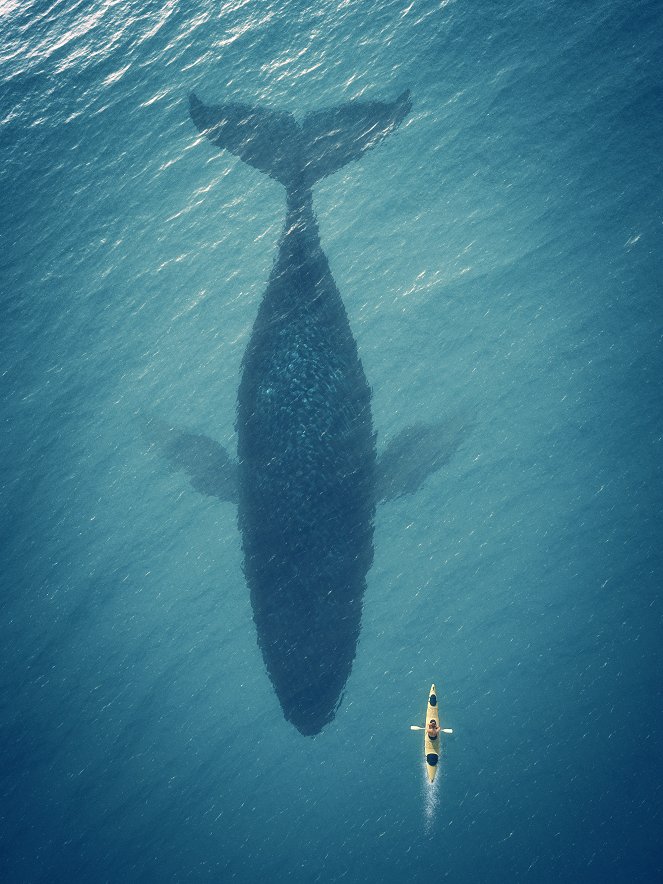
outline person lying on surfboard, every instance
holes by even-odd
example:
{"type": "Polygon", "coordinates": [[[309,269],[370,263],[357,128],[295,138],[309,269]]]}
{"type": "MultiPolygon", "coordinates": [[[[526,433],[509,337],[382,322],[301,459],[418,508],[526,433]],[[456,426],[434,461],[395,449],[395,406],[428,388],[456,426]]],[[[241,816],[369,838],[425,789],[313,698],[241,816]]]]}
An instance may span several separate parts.
{"type": "Polygon", "coordinates": [[[441,730],[439,726],[434,719],[430,719],[427,729],[427,735],[431,740],[435,740],[438,736],[441,730]]]}

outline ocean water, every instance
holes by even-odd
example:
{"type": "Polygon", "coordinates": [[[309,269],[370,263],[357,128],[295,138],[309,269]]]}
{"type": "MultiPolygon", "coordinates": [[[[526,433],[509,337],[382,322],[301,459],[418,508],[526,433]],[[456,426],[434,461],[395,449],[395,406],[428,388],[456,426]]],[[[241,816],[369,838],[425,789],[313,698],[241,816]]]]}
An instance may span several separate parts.
{"type": "Polygon", "coordinates": [[[663,6],[650,2],[423,2],[253,2],[0,2],[1,359],[0,876],[6,882],[108,881],[337,882],[657,881],[662,879],[662,500],[663,6]],[[305,113],[352,99],[391,99],[409,87],[414,109],[399,130],[376,149],[315,186],[313,197],[320,233],[371,387],[379,448],[412,423],[470,427],[454,456],[415,493],[380,506],[357,656],[336,718],[316,737],[303,737],[284,719],[257,647],[233,505],[200,495],[146,441],[141,426],[146,415],[209,435],[235,451],[235,404],[242,358],[274,258],[286,207],[281,186],[200,138],[188,116],[187,95],[193,88],[206,102],[243,101],[305,113]],[[420,725],[431,681],[438,685],[443,723],[451,727],[433,791],[424,782],[420,725]]]}

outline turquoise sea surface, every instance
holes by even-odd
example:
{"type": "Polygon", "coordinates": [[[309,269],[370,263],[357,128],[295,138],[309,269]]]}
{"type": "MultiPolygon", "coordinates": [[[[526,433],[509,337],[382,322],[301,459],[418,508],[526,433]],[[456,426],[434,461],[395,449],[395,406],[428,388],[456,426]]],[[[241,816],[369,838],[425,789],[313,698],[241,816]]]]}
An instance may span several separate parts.
{"type": "Polygon", "coordinates": [[[654,882],[663,880],[663,615],[662,466],[663,442],[663,6],[653,0],[525,3],[449,0],[155,2],[131,0],[0,0],[0,256],[1,340],[0,877],[3,882],[432,882],[654,882]],[[460,446],[418,491],[379,506],[357,655],[336,718],[315,737],[303,737],[284,718],[256,642],[235,507],[199,493],[144,438],[146,416],[209,436],[236,451],[235,410],[241,363],[274,259],[285,212],[284,188],[199,136],[188,114],[188,95],[286,109],[298,116],[350,100],[389,100],[410,88],[413,111],[384,144],[315,185],[312,197],[322,241],[371,385],[378,450],[413,423],[465,429],[460,446]],[[431,682],[437,684],[447,736],[434,789],[425,784],[421,725],[431,682]]]}

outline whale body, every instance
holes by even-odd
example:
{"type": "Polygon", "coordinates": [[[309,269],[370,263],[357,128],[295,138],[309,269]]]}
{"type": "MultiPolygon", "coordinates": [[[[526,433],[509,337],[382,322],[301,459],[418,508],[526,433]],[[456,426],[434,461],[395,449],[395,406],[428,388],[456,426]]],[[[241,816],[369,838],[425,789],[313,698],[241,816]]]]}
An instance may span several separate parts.
{"type": "Polygon", "coordinates": [[[366,577],[373,560],[373,527],[375,510],[376,446],[370,407],[371,394],[341,298],[322,248],[312,204],[312,184],[366,151],[399,125],[411,107],[408,91],[391,103],[350,103],[306,118],[300,127],[291,114],[233,104],[207,107],[192,94],[189,107],[194,124],[218,146],[228,149],[285,185],[287,210],[276,258],[244,358],[237,403],[238,468],[238,520],[242,538],[244,565],[260,649],[285,716],[303,734],[316,734],[333,717],[355,657],[366,577]]]}
{"type": "Polygon", "coordinates": [[[361,602],[372,561],[376,449],[370,409],[370,391],[343,305],[318,238],[309,192],[290,199],[279,252],[244,358],[237,408],[239,475],[238,515],[243,544],[244,564],[260,648],[286,718],[304,734],[316,734],[332,716],[351,669],[360,628],[361,602]]]}
{"type": "Polygon", "coordinates": [[[369,387],[342,300],[323,252],[312,204],[312,184],[360,156],[396,129],[412,108],[408,90],[392,102],[351,102],[306,116],[300,125],[291,114],[236,103],[208,106],[191,94],[189,111],[197,128],[219,148],[230,150],[248,164],[281,182],[286,190],[286,216],[271,274],[243,360],[237,403],[238,460],[236,465],[219,444],[205,437],[167,427],[160,435],[161,448],[171,461],[188,472],[195,489],[237,503],[244,564],[260,650],[286,719],[305,735],[316,735],[335,715],[355,658],[367,575],[373,560],[374,515],[378,501],[402,494],[394,474],[406,463],[405,491],[416,490],[427,475],[439,468],[457,445],[458,433],[439,444],[439,426],[400,433],[378,463],[369,387]],[[419,460],[405,457],[415,434],[421,442],[419,460]]]}

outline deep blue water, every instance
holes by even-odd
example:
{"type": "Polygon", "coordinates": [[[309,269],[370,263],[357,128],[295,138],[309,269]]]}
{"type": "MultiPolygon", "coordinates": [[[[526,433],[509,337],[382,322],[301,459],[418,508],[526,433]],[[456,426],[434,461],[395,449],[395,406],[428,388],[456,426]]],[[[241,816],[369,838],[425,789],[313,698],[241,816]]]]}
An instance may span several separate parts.
{"type": "Polygon", "coordinates": [[[661,542],[663,185],[663,8],[655,2],[509,3],[425,2],[257,3],[5,2],[0,3],[0,109],[2,320],[0,855],[2,881],[464,881],[657,881],[663,877],[661,764],[663,555],[661,542]],[[454,457],[416,493],[380,507],[357,656],[337,717],[317,738],[303,737],[284,720],[256,644],[234,507],[200,495],[145,442],[140,422],[147,413],[209,435],[234,450],[235,402],[242,358],[273,259],[284,212],[283,188],[200,139],[188,116],[187,94],[194,88],[206,100],[256,102],[301,114],[353,98],[391,98],[410,87],[415,107],[399,131],[373,152],[317,185],[313,195],[321,237],[370,381],[379,447],[413,422],[471,426],[454,457]],[[430,682],[438,684],[444,721],[451,726],[434,794],[424,787],[420,723],[430,682]]]}

